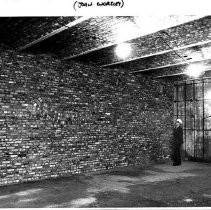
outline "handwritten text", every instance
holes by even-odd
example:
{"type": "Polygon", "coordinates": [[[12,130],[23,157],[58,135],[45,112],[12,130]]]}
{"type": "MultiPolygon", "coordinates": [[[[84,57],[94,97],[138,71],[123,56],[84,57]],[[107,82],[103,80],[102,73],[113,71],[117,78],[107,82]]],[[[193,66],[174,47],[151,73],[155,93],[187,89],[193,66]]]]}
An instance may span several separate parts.
{"type": "Polygon", "coordinates": [[[74,5],[73,6],[75,11],[79,10],[78,9],[90,7],[118,7],[122,8],[124,6],[124,2],[123,0],[120,0],[116,1],[98,1],[94,3],[93,1],[75,1],[74,5]]]}

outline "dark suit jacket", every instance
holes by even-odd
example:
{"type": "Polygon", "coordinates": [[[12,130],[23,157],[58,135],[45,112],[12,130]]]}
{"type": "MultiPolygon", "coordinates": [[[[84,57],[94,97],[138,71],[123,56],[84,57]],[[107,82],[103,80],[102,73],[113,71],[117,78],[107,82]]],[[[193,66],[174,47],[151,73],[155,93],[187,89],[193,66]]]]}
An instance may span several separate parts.
{"type": "Polygon", "coordinates": [[[182,143],[183,145],[183,130],[181,126],[180,126],[176,128],[174,128],[173,133],[173,145],[176,146],[181,146],[182,143]]]}

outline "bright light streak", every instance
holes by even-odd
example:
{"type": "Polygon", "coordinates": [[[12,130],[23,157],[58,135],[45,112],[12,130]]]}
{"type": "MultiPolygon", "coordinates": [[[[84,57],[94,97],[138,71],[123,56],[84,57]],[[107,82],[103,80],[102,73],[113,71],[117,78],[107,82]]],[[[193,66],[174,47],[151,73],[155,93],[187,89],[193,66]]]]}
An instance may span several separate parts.
{"type": "Polygon", "coordinates": [[[126,43],[121,43],[123,44],[119,44],[116,48],[115,51],[118,57],[122,59],[124,59],[128,57],[131,53],[132,49],[130,45],[126,43]]]}
{"type": "Polygon", "coordinates": [[[185,72],[188,76],[193,77],[195,78],[200,76],[201,75],[205,72],[205,67],[203,65],[199,64],[190,64],[185,72]]]}

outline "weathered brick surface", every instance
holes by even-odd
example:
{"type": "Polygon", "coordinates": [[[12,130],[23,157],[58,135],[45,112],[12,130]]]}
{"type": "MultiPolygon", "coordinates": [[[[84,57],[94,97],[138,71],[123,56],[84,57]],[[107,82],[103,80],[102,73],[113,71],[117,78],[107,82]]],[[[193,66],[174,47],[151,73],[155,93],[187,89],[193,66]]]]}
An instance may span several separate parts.
{"type": "Polygon", "coordinates": [[[135,77],[130,75],[125,71],[107,69],[105,70],[73,62],[65,63],[48,56],[36,56],[24,54],[17,54],[11,51],[2,51],[0,59],[0,173],[0,186],[14,183],[52,178],[78,173],[107,169],[119,166],[145,164],[152,160],[167,158],[169,154],[169,141],[171,134],[173,110],[172,106],[173,98],[170,83],[158,82],[142,77],[135,77]]]}
{"type": "Polygon", "coordinates": [[[182,50],[173,51],[166,53],[158,55],[148,57],[132,61],[133,62],[126,62],[111,66],[113,68],[120,68],[130,69],[131,73],[133,71],[137,71],[156,68],[169,65],[175,65],[175,64],[187,62],[188,63],[195,62],[201,60],[207,59],[208,58],[208,54],[211,53],[210,46],[211,48],[211,43],[209,43],[203,45],[184,49],[182,50]],[[202,52],[204,51],[207,52],[206,55],[202,52]]]}
{"type": "Polygon", "coordinates": [[[9,45],[14,48],[17,48],[22,47],[50,33],[55,30],[60,28],[65,25],[79,18],[80,17],[73,17],[69,16],[71,17],[0,17],[0,26],[1,30],[0,34],[1,42],[5,43],[9,45]]]}
{"type": "Polygon", "coordinates": [[[134,18],[133,16],[102,16],[100,17],[93,17],[79,24],[61,32],[61,33],[55,35],[40,43],[27,49],[31,52],[45,52],[54,53],[62,57],[67,56],[71,56],[82,53],[95,48],[99,48],[108,45],[112,45],[118,41],[120,35],[117,30],[124,27],[127,23],[133,24],[134,18]]]}
{"type": "MultiPolygon", "coordinates": [[[[201,76],[208,77],[210,76],[210,72],[211,60],[207,60],[205,61],[199,61],[185,64],[172,66],[158,69],[154,69],[143,72],[137,72],[133,74],[137,74],[146,75],[152,77],[160,77],[160,76],[164,77],[169,75],[184,74],[184,75],[188,76],[187,79],[191,79],[191,77],[187,75],[186,74],[186,72],[190,66],[194,65],[198,65],[198,68],[200,68],[200,64],[202,69],[207,71],[200,75],[201,76]]],[[[175,79],[177,79],[176,77],[175,79]]]]}
{"type": "MultiPolygon", "coordinates": [[[[132,51],[131,55],[127,59],[131,59],[152,54],[173,48],[185,46],[191,44],[195,44],[199,42],[206,41],[210,40],[211,32],[211,15],[200,19],[196,21],[192,21],[181,25],[164,30],[162,31],[168,34],[158,32],[126,42],[131,45],[132,51]]],[[[85,55],[78,58],[81,61],[95,63],[98,65],[104,65],[108,64],[122,61],[123,60],[116,55],[115,50],[116,46],[115,45],[108,48],[93,52],[88,55],[85,55]]],[[[156,61],[156,57],[151,57],[140,62],[140,69],[149,68],[152,59],[152,65],[156,66],[161,64],[164,65],[171,63],[177,62],[179,58],[172,53],[169,55],[165,54],[161,56],[167,56],[167,58],[158,58],[156,61]]],[[[71,53],[71,44],[61,50],[64,56],[71,53]]],[[[193,50],[193,57],[196,51],[201,50],[197,48],[194,48],[187,52],[190,57],[193,50]]],[[[178,52],[181,56],[187,53],[183,50],[178,52]]],[[[79,43],[84,49],[83,43],[79,43]]],[[[135,62],[134,65],[132,64],[135,68],[135,62]]],[[[126,63],[126,68],[128,67],[126,63]]],[[[121,66],[124,67],[124,65],[121,66]]]]}
{"type": "MultiPolygon", "coordinates": [[[[104,46],[110,45],[138,36],[139,32],[144,33],[145,27],[142,25],[145,24],[144,16],[140,26],[136,16],[108,16],[100,17],[93,17],[52,37],[47,41],[48,49],[44,46],[42,50],[52,51],[62,56],[66,56],[79,54],[95,48],[100,48],[104,46]],[[52,42],[55,47],[52,47],[52,42]]],[[[183,24],[177,27],[173,27],[169,29],[165,30],[171,37],[162,33],[156,33],[135,39],[130,41],[134,49],[134,53],[131,57],[139,56],[145,54],[154,53],[164,49],[169,49],[167,45],[158,37],[162,36],[173,48],[175,45],[182,46],[189,43],[195,43],[198,41],[208,40],[210,35],[210,17],[206,17],[193,22],[183,24]],[[151,50],[148,52],[148,47],[151,50]]],[[[20,47],[26,45],[26,44],[39,38],[80,17],[17,17],[15,18],[0,18],[1,42],[3,38],[6,43],[10,42],[12,47],[20,47]]],[[[106,57],[111,54],[106,51],[102,50],[101,54],[107,55],[102,63],[106,64],[108,59],[114,61],[118,61],[118,57],[106,57]]],[[[165,18],[175,22],[183,16],[170,16],[165,18]]],[[[186,21],[192,19],[187,17],[183,17],[186,21]]],[[[114,46],[112,46],[109,50],[113,52],[114,46]]],[[[160,20],[160,26],[164,21],[165,20],[160,20]]],[[[99,60],[97,55],[96,60],[99,60]]]]}

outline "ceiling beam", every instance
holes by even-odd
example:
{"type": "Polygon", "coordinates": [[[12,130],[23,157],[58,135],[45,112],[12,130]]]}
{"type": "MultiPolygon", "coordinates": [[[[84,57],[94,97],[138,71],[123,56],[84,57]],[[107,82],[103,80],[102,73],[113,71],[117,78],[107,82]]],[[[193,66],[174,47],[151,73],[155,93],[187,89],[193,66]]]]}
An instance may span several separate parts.
{"type": "Polygon", "coordinates": [[[154,67],[146,69],[143,69],[138,71],[134,71],[134,73],[139,73],[148,71],[153,70],[161,69],[171,67],[189,64],[196,63],[209,60],[211,59],[198,59],[200,60],[195,60],[184,62],[177,63],[173,64],[170,64],[162,66],[154,67]]]}
{"type": "Polygon", "coordinates": [[[25,50],[26,49],[44,40],[48,39],[48,38],[53,36],[59,33],[76,25],[84,21],[89,19],[91,17],[87,16],[83,16],[85,17],[82,17],[74,21],[69,23],[64,26],[63,26],[60,28],[53,31],[42,37],[41,37],[38,39],[29,43],[24,46],[17,49],[19,51],[25,50]]]}
{"type": "MultiPolygon", "coordinates": [[[[148,72],[132,72],[130,73],[136,75],[138,74],[143,75],[141,74],[147,75],[154,78],[161,78],[177,76],[181,75],[185,75],[186,70],[188,66],[188,64],[184,64],[180,66],[176,66],[167,68],[163,68],[162,70],[158,71],[157,70],[148,72]]],[[[211,68],[211,59],[207,59],[209,60],[201,61],[197,61],[190,64],[194,64],[198,65],[202,64],[205,68],[204,70],[205,72],[207,77],[207,73],[210,72],[211,68]]],[[[209,76],[211,76],[210,74],[209,76]]]]}
{"type": "MultiPolygon", "coordinates": [[[[182,73],[170,74],[158,76],[152,77],[155,78],[162,78],[171,77],[185,75],[189,76],[184,72],[180,72],[182,73]]],[[[205,73],[204,73],[206,77],[208,71],[209,73],[211,69],[211,68],[206,68],[205,73]]]]}
{"type": "MultiPolygon", "coordinates": [[[[187,21],[188,20],[181,21],[176,24],[174,23],[170,25],[169,26],[164,28],[161,23],[161,27],[155,31],[150,31],[146,33],[140,34],[138,34],[135,38],[134,36],[123,41],[119,42],[118,41],[116,42],[105,45],[91,49],[92,50],[88,50],[84,52],[80,53],[76,55],[67,56],[62,59],[64,60],[73,59],[78,57],[81,56],[88,54],[92,52],[97,51],[122,43],[135,39],[154,33],[158,32],[162,30],[164,30],[168,28],[175,27],[179,25],[187,23],[192,21],[197,20],[206,16],[202,15],[198,15],[200,16],[195,16],[194,18],[194,16],[190,19],[187,21]]],[[[139,27],[141,28],[142,26],[140,25],[139,27]]],[[[103,65],[102,67],[104,67],[103,65]]]]}
{"type": "Polygon", "coordinates": [[[171,77],[178,76],[185,75],[185,73],[178,73],[176,74],[167,75],[152,77],[155,79],[162,78],[171,77]]]}
{"type": "MultiPolygon", "coordinates": [[[[210,79],[211,77],[211,76],[206,76],[201,78],[196,78],[190,79],[189,77],[188,81],[194,81],[199,80],[210,79]]],[[[187,81],[187,78],[186,80],[181,80],[177,82],[181,83],[187,81]]]]}
{"type": "Polygon", "coordinates": [[[110,47],[117,44],[118,43],[112,43],[110,44],[104,45],[100,47],[94,48],[90,50],[88,50],[79,54],[71,56],[67,56],[62,59],[63,60],[73,59],[78,57],[81,56],[88,54],[92,52],[100,50],[106,48],[110,47]]]}
{"type": "Polygon", "coordinates": [[[156,53],[150,54],[143,56],[138,57],[123,61],[121,61],[109,64],[103,65],[100,67],[107,67],[114,66],[120,64],[126,63],[138,60],[145,58],[146,58],[159,55],[171,52],[185,49],[198,46],[203,45],[210,43],[211,43],[211,40],[207,40],[207,41],[200,42],[192,44],[186,45],[181,47],[177,47],[167,50],[161,51],[156,53]]]}

